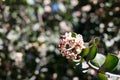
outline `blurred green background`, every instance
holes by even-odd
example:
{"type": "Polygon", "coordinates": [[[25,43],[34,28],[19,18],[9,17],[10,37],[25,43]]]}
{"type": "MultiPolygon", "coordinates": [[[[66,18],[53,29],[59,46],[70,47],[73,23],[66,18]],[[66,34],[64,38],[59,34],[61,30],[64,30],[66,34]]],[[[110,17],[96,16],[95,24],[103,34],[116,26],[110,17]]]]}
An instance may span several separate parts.
{"type": "Polygon", "coordinates": [[[68,60],[61,56],[56,46],[59,41],[59,39],[60,35],[66,32],[73,31],[77,33],[82,34],[85,42],[89,41],[91,38],[96,37],[100,37],[99,51],[98,52],[103,54],[105,55],[109,52],[115,54],[120,58],[120,0],[1,0],[0,3],[0,80],[95,80],[93,75],[86,74],[81,73],[81,72],[79,68],[80,67],[74,68],[71,63],[70,65],[68,60]]]}

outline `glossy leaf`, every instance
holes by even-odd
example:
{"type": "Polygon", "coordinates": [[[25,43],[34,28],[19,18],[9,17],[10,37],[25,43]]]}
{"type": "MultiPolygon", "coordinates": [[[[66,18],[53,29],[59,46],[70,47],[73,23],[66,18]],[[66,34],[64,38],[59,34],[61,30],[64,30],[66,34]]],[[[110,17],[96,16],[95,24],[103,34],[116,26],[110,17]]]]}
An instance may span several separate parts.
{"type": "Polygon", "coordinates": [[[88,55],[89,51],[89,47],[85,48],[81,54],[82,57],[84,57],[88,55]]]}
{"type": "Polygon", "coordinates": [[[108,80],[105,74],[99,73],[98,76],[98,80],[108,80]]]}
{"type": "Polygon", "coordinates": [[[119,60],[118,57],[112,54],[108,54],[106,58],[105,62],[101,68],[102,70],[110,72],[111,71],[117,66],[119,60]]]}
{"type": "MultiPolygon", "coordinates": [[[[116,67],[112,72],[115,74],[120,74],[120,59],[116,67]]],[[[120,77],[120,76],[119,75],[119,77],[120,77]]]]}
{"type": "Polygon", "coordinates": [[[91,64],[97,67],[101,67],[104,63],[106,58],[105,56],[99,53],[98,53],[95,58],[91,61],[91,64]]]}
{"type": "Polygon", "coordinates": [[[97,51],[97,46],[94,44],[91,49],[90,52],[89,56],[89,60],[93,60],[95,58],[97,51]]]}

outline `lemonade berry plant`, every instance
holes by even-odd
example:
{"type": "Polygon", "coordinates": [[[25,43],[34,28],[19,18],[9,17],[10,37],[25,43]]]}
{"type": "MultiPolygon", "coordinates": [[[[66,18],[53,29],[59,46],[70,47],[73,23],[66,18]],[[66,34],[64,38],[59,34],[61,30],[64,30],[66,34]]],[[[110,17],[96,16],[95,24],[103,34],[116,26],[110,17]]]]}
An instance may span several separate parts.
{"type": "Polygon", "coordinates": [[[79,65],[77,64],[82,64],[81,68],[84,68],[81,70],[88,70],[86,71],[82,71],[84,72],[88,72],[89,69],[93,69],[96,73],[97,77],[98,80],[107,80],[108,78],[108,76],[104,74],[107,72],[110,72],[114,70],[117,65],[119,61],[119,60],[117,56],[110,53],[109,52],[107,56],[105,56],[103,55],[98,53],[98,48],[97,46],[99,42],[99,38],[95,38],[91,40],[88,42],[84,42],[83,37],[81,34],[77,34],[73,32],[66,32],[65,34],[61,35],[59,45],[58,43],[58,48],[63,56],[69,60],[72,60],[70,61],[75,62],[75,66],[79,65]],[[85,65],[86,65],[86,67],[82,67],[85,65]]]}

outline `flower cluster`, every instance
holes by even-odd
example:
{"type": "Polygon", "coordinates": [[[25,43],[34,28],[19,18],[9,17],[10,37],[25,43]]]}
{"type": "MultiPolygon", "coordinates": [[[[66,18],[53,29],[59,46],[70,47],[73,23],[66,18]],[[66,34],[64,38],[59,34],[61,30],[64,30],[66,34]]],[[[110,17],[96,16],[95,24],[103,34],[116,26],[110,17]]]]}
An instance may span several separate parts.
{"type": "Polygon", "coordinates": [[[58,47],[63,56],[64,56],[68,59],[70,59],[74,60],[81,57],[78,55],[81,53],[82,49],[86,48],[85,47],[82,35],[69,32],[65,33],[65,34],[61,36],[60,41],[58,47]]]}

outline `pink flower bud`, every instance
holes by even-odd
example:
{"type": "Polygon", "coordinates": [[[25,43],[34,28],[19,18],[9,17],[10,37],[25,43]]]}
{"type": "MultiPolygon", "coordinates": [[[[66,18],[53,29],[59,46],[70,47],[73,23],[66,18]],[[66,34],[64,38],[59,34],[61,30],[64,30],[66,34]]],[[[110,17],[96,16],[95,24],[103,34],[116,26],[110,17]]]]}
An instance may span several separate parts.
{"type": "Polygon", "coordinates": [[[65,34],[61,36],[60,41],[58,45],[58,47],[62,55],[66,57],[67,59],[71,59],[74,60],[78,58],[80,53],[81,53],[82,49],[84,49],[85,48],[83,39],[82,35],[78,34],[77,33],[75,37],[73,37],[71,32],[66,32],[65,34]]]}

